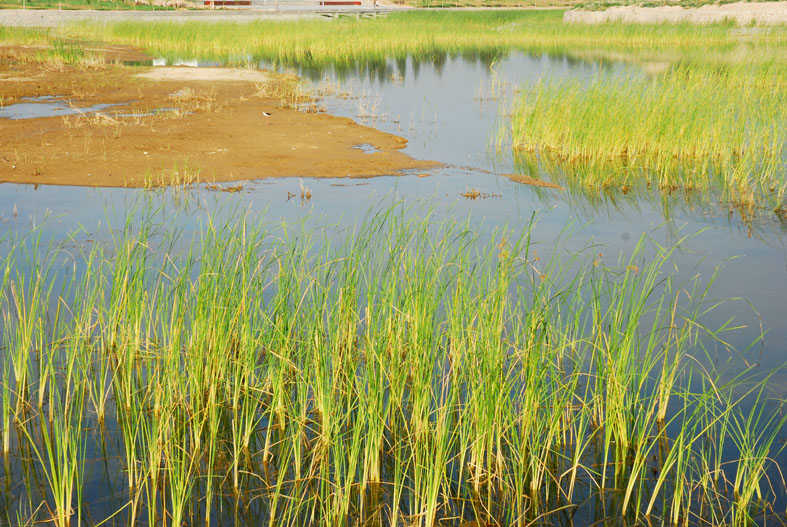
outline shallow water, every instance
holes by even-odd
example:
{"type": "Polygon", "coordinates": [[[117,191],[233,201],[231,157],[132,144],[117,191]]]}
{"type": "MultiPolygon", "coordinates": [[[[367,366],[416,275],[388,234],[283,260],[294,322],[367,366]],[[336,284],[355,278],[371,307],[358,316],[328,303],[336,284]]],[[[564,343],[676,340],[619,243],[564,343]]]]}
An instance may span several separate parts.
{"type": "MultiPolygon", "coordinates": [[[[555,242],[568,251],[584,249],[591,245],[610,264],[633,252],[642,233],[647,233],[658,243],[667,247],[688,236],[684,250],[676,256],[673,275],[678,279],[699,275],[708,281],[720,264],[722,268],[709,297],[728,300],[703,321],[711,327],[721,325],[731,317],[744,328],[723,337],[745,357],[730,353],[722,346],[707,341],[715,365],[731,376],[749,363],[764,371],[780,366],[787,357],[787,323],[787,232],[782,224],[768,217],[749,225],[708,196],[605,195],[593,196],[522,185],[500,175],[516,171],[512,158],[497,154],[493,143],[500,123],[499,108],[504,99],[514,93],[514,86],[538,82],[541,78],[574,76],[588,80],[603,70],[628,74],[641,74],[632,66],[516,54],[503,57],[444,57],[434,62],[390,62],[386,68],[300,72],[326,91],[321,102],[326,110],[408,138],[406,152],[417,158],[433,159],[446,164],[425,177],[414,174],[361,180],[329,179],[271,179],[244,183],[241,191],[229,194],[201,187],[184,190],[91,189],[87,188],[3,185],[0,194],[0,232],[24,233],[39,224],[60,243],[77,248],[107,230],[107,222],[122,226],[128,210],[137,204],[142,193],[162,208],[186,212],[173,217],[172,228],[180,228],[188,241],[199,227],[194,218],[237,210],[254,217],[322,224],[353,225],[373,208],[399,201],[421,204],[437,218],[468,219],[483,232],[482,241],[491,241],[495,227],[525,228],[535,216],[534,240],[537,251],[547,255],[555,242]],[[474,200],[462,196],[470,190],[478,190],[483,196],[474,200]],[[304,187],[311,192],[311,200],[297,199],[304,187]],[[72,241],[66,236],[78,228],[83,230],[72,241]],[[766,338],[749,349],[762,330],[766,338]]],[[[110,513],[123,505],[111,501],[122,495],[122,483],[100,479],[120,469],[117,454],[123,446],[110,446],[105,468],[96,467],[84,491],[89,501],[115,485],[107,502],[98,501],[93,510],[110,513]]],[[[774,396],[787,396],[787,375],[776,375],[769,384],[774,396]]],[[[367,144],[357,147],[372,153],[367,144]]]]}
{"type": "Polygon", "coordinates": [[[0,107],[0,118],[4,118],[13,120],[38,118],[67,115],[95,113],[118,105],[114,104],[98,104],[88,107],[76,107],[72,106],[66,101],[54,96],[44,96],[33,98],[23,98],[23,102],[15,103],[0,107]]]}
{"type": "MultiPolygon", "coordinates": [[[[521,87],[567,77],[590,80],[602,73],[625,76],[647,75],[635,65],[604,61],[581,61],[568,56],[530,55],[514,52],[503,55],[438,55],[430,61],[405,60],[324,70],[304,68],[298,71],[322,95],[320,104],[325,110],[409,139],[404,151],[416,158],[436,160],[446,165],[423,177],[408,175],[356,181],[338,179],[302,180],[314,197],[304,204],[286,197],[300,192],[301,182],[292,178],[248,182],[241,193],[218,197],[211,191],[195,189],[189,193],[196,202],[226,203],[265,212],[272,218],[294,219],[312,214],[330,224],[337,221],[350,224],[382,200],[423,201],[435,209],[438,217],[469,218],[486,229],[527,224],[534,212],[537,216],[536,238],[546,241],[556,238],[569,226],[578,231],[570,241],[578,248],[596,242],[612,260],[631,251],[642,233],[651,233],[658,242],[669,246],[683,236],[692,235],[683,265],[676,273],[701,273],[709,278],[719,265],[722,269],[711,296],[720,299],[744,299],[729,303],[708,323],[722,322],[724,316],[735,314],[746,329],[734,335],[736,345],[743,350],[764,330],[767,335],[754,360],[766,368],[781,366],[787,359],[787,329],[783,315],[787,310],[787,226],[767,215],[747,223],[713,196],[676,193],[670,196],[651,194],[589,194],[568,189],[561,191],[518,184],[501,175],[516,172],[512,155],[499,152],[494,142],[502,123],[500,112],[521,87]],[[461,196],[469,190],[477,190],[486,198],[471,200],[461,196]]],[[[102,210],[82,209],[83,193],[100,196],[122,210],[124,198],[137,191],[71,189],[76,205],[66,214],[76,225],[76,209],[92,218],[102,210]]],[[[42,188],[17,187],[19,206],[43,209],[42,188]]],[[[168,61],[158,58],[156,65],[217,66],[216,61],[168,61]]],[[[787,394],[787,378],[772,383],[779,394],[787,394]]],[[[6,191],[0,211],[13,206],[6,191]]],[[[59,215],[59,204],[52,203],[48,206],[59,215]]]]}

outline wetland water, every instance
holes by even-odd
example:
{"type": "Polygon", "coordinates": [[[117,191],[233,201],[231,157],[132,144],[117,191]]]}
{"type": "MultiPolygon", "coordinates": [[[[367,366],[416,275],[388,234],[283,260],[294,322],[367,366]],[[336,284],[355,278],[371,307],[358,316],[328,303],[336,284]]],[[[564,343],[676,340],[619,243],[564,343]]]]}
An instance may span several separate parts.
{"type": "MultiPolygon", "coordinates": [[[[556,247],[567,254],[590,248],[612,264],[634,252],[642,234],[647,233],[658,245],[669,246],[690,235],[665,272],[683,280],[698,275],[705,281],[721,266],[708,298],[729,300],[702,320],[708,327],[721,326],[731,317],[744,328],[722,336],[729,347],[708,340],[709,361],[732,377],[748,362],[765,372],[781,365],[787,357],[787,233],[781,223],[769,217],[746,223],[711,196],[610,194],[589,195],[579,192],[531,187],[519,184],[504,175],[517,172],[512,157],[496,153],[495,143],[501,120],[500,109],[518,86],[527,86],[545,77],[591,79],[602,71],[613,74],[644,75],[636,66],[511,53],[503,56],[441,56],[427,61],[391,61],[383,66],[298,72],[324,92],[320,101],[326,110],[407,138],[406,152],[416,158],[433,159],[446,165],[428,173],[355,180],[335,179],[268,179],[244,183],[241,191],[225,195],[200,186],[183,190],[155,191],[19,185],[4,185],[0,194],[0,222],[5,233],[24,233],[36,226],[59,243],[65,241],[67,233],[80,229],[72,244],[108,241],[107,218],[123,218],[126,210],[140,206],[140,194],[166,212],[172,209],[172,226],[182,230],[186,240],[199,233],[206,216],[236,209],[251,217],[305,224],[309,228],[326,224],[347,227],[391,203],[417,204],[415,211],[431,211],[433,219],[466,220],[481,233],[480,242],[493,241],[495,228],[525,229],[536,215],[531,239],[542,255],[556,247]],[[311,192],[308,200],[297,199],[305,187],[311,192]],[[465,197],[471,190],[481,193],[475,200],[465,197]],[[762,330],[765,339],[750,348],[762,330]],[[745,359],[729,351],[731,347],[745,354],[745,359]]],[[[96,522],[123,507],[129,493],[123,482],[112,479],[118,472],[125,479],[121,442],[106,444],[91,438],[89,449],[101,460],[87,463],[83,502],[96,522]]],[[[0,501],[6,519],[18,511],[31,514],[35,504],[25,504],[24,488],[14,483],[0,501]]],[[[261,517],[240,518],[218,508],[213,518],[219,524],[257,524],[261,517]]],[[[769,396],[781,398],[787,395],[787,376],[779,372],[769,382],[769,396]]],[[[22,470],[18,462],[6,467],[12,474],[22,470]]],[[[784,503],[783,491],[778,490],[777,502],[784,503]]]]}

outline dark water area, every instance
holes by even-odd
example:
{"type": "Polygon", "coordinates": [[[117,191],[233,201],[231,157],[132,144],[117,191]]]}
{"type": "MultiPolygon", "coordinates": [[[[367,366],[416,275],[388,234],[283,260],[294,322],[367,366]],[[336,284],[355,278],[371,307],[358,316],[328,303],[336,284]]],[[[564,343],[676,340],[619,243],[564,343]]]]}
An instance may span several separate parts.
{"type": "MultiPolygon", "coordinates": [[[[445,165],[424,176],[409,174],[361,180],[327,179],[276,179],[245,182],[240,191],[228,195],[199,185],[183,190],[98,189],[16,185],[0,185],[0,236],[23,236],[35,229],[76,254],[88,244],[107,243],[127,219],[140,213],[141,198],[171,214],[171,229],[178,230],[185,241],[198,236],[209,216],[239,214],[318,229],[326,225],[351,228],[372,211],[399,203],[419,205],[414,210],[430,211],[435,220],[466,221],[479,232],[479,243],[494,243],[495,228],[526,229],[533,220],[532,237],[537,251],[546,256],[556,247],[568,254],[590,248],[605,263],[613,264],[632,255],[644,233],[660,246],[682,245],[671,262],[670,275],[679,281],[698,276],[701,281],[713,280],[709,296],[720,304],[701,321],[708,327],[741,326],[736,331],[724,332],[722,342],[707,338],[697,363],[711,364],[730,379],[751,365],[762,377],[787,362],[787,227],[773,217],[744,221],[714,196],[677,194],[668,196],[646,193],[590,195],[570,189],[559,190],[521,185],[505,175],[519,172],[514,158],[498,150],[497,137],[506,119],[501,111],[521,87],[552,78],[590,79],[600,74],[645,75],[637,66],[554,56],[504,53],[392,60],[381,63],[298,70],[321,95],[319,104],[327,111],[409,139],[405,152],[416,158],[436,160],[445,165]],[[294,199],[305,187],[311,192],[309,200],[294,199]],[[468,199],[468,191],[479,191],[479,199],[468,199]]],[[[95,454],[87,465],[84,494],[92,515],[89,526],[123,508],[128,496],[117,422],[108,422],[106,434],[92,434],[87,450],[95,454]]],[[[211,525],[261,525],[272,513],[261,497],[270,488],[251,482],[248,496],[219,495],[211,525]],[[237,499],[247,499],[242,517],[237,517],[237,499]]],[[[11,487],[0,493],[0,525],[16,511],[31,512],[35,499],[25,503],[19,483],[4,483],[11,487]]],[[[605,506],[587,495],[582,513],[555,520],[554,524],[590,525],[605,506]]],[[[787,372],[779,372],[768,379],[768,396],[777,401],[787,397],[787,372]]],[[[204,522],[205,512],[198,503],[191,511],[194,524],[204,522]]],[[[16,459],[0,473],[18,475],[22,468],[16,459]]],[[[776,500],[782,511],[787,502],[781,489],[776,500]]],[[[120,514],[112,525],[124,525],[127,516],[120,514]]],[[[787,441],[787,433],[779,434],[778,445],[787,441]]],[[[615,498],[610,498],[609,509],[615,511],[615,498]]],[[[217,65],[193,61],[192,66],[217,65]]],[[[369,145],[357,145],[372,154],[369,145]]]]}

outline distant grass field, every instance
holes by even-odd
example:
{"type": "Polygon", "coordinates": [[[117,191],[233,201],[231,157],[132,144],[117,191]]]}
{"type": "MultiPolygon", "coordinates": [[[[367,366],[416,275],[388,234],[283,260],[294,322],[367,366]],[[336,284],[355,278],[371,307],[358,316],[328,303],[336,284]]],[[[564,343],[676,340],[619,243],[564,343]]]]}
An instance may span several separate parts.
{"type": "MultiPolygon", "coordinates": [[[[576,2],[573,7],[585,10],[593,10],[597,11],[604,10],[611,7],[624,6],[654,7],[669,6],[678,6],[686,8],[697,7],[708,5],[719,5],[733,3],[741,0],[592,0],[576,2]]],[[[747,2],[771,2],[780,0],[744,0],[747,2]]]]}
{"type": "MultiPolygon", "coordinates": [[[[140,47],[156,55],[166,57],[211,59],[243,65],[254,65],[261,60],[303,66],[334,66],[352,63],[384,63],[389,59],[410,56],[426,60],[439,54],[478,53],[506,53],[515,48],[528,52],[567,54],[590,49],[597,53],[605,50],[639,54],[656,51],[697,50],[737,45],[740,41],[731,24],[725,23],[706,26],[676,25],[647,25],[635,26],[619,23],[591,26],[562,24],[562,11],[507,10],[444,12],[438,10],[401,13],[370,20],[341,19],[327,23],[323,20],[265,21],[246,23],[169,23],[121,22],[110,24],[82,23],[64,30],[64,35],[74,38],[116,42],[140,47]]],[[[761,37],[766,42],[784,42],[784,35],[768,34],[761,37]]]]}
{"type": "MultiPolygon", "coordinates": [[[[603,10],[613,6],[634,5],[645,7],[670,6],[696,7],[704,5],[732,3],[733,0],[606,0],[591,1],[570,0],[391,0],[396,4],[427,8],[483,7],[500,8],[538,8],[569,9],[576,8],[594,10],[603,10]]],[[[154,7],[147,4],[135,5],[134,1],[124,0],[114,1],[98,0],[38,0],[3,0],[0,4],[0,9],[25,7],[33,9],[50,9],[54,8],[73,9],[151,9],[154,7]]],[[[154,9],[172,9],[158,6],[154,9]]],[[[752,1],[777,1],[775,0],[748,0],[752,1]]]]}
{"type": "Polygon", "coordinates": [[[395,3],[414,7],[435,8],[470,7],[514,8],[559,9],[569,9],[578,5],[577,0],[395,0],[395,3]]]}

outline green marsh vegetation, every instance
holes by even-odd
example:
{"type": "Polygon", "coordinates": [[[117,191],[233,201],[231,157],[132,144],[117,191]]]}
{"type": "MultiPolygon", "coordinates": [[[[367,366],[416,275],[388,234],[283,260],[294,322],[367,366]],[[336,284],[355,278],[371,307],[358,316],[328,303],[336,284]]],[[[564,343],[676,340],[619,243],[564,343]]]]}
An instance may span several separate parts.
{"type": "Polygon", "coordinates": [[[559,243],[543,249],[531,239],[538,226],[487,232],[399,205],[374,209],[355,227],[272,224],[238,214],[207,216],[190,238],[173,230],[171,212],[142,206],[95,244],[76,243],[85,233],[76,232],[61,246],[48,242],[42,230],[5,239],[0,269],[3,337],[1,407],[5,483],[0,491],[3,522],[14,526],[49,520],[59,527],[110,520],[116,525],[289,524],[465,525],[469,522],[515,525],[614,522],[745,526],[773,515],[772,505],[785,486],[774,466],[782,405],[766,395],[763,375],[750,368],[730,379],[711,367],[735,322],[707,328],[704,320],[719,305],[708,293],[713,277],[677,279],[671,269],[683,241],[666,248],[644,235],[633,253],[610,261],[594,247],[569,252],[559,243]]]}
{"type": "MultiPolygon", "coordinates": [[[[191,236],[172,231],[172,219],[157,210],[131,214],[101,243],[54,246],[41,231],[4,239],[0,267],[3,339],[0,408],[5,482],[0,493],[0,521],[14,526],[49,520],[61,526],[109,520],[117,525],[233,524],[280,525],[371,523],[386,525],[621,523],[743,525],[774,520],[785,486],[773,459],[781,452],[782,404],[766,392],[767,374],[748,367],[732,378],[714,367],[718,356],[747,354],[726,344],[735,321],[708,324],[719,304],[709,292],[714,277],[678,279],[673,268],[682,243],[667,248],[644,236],[635,251],[610,262],[592,245],[577,253],[560,245],[543,249],[530,239],[537,227],[485,233],[463,224],[396,207],[374,211],[355,229],[267,223],[239,215],[208,217],[191,236]]],[[[778,162],[779,129],[762,123],[782,111],[765,94],[783,91],[781,29],[742,32],[733,26],[563,26],[555,13],[414,14],[375,21],[298,22],[240,25],[219,24],[74,26],[61,33],[25,33],[24,38],[88,38],[133,44],[172,58],[211,58],[246,66],[258,61],[351,68],[396,59],[440,60],[450,54],[492,57],[511,49],[587,58],[665,61],[666,69],[652,77],[606,78],[578,87],[545,81],[522,96],[568,93],[569,130],[579,119],[571,112],[587,92],[612,93],[624,103],[651,94],[674,133],[679,111],[717,103],[695,87],[712,81],[722,92],[721,102],[751,128],[720,127],[720,140],[696,117],[684,137],[702,137],[684,157],[663,154],[677,141],[646,131],[655,146],[627,165],[630,148],[614,159],[585,157],[598,179],[585,178],[576,159],[570,165],[551,149],[516,146],[524,162],[540,164],[538,175],[589,190],[644,186],[666,190],[715,188],[736,203],[749,203],[722,185],[726,168],[743,166],[740,187],[779,197],[783,187],[768,188],[760,170],[778,162]],[[743,64],[760,50],[773,51],[774,61],[743,64]],[[744,134],[746,149],[714,151],[744,134]],[[750,142],[771,140],[763,163],[750,142]],[[670,103],[669,81],[687,94],[670,103]],[[685,159],[702,170],[684,170],[685,159]]],[[[585,153],[614,127],[593,118],[578,147],[585,153]]]]}
{"type": "Polygon", "coordinates": [[[513,153],[517,164],[530,175],[556,180],[566,187],[583,192],[695,192],[717,196],[720,203],[738,210],[746,221],[764,212],[787,218],[785,168],[785,82],[787,75],[787,31],[783,26],[740,28],[729,22],[702,26],[686,24],[638,25],[615,23],[587,26],[562,23],[562,13],[498,11],[477,13],[419,12],[398,14],[375,20],[261,22],[250,24],[147,24],[77,25],[68,30],[73,37],[128,43],[165,57],[212,59],[238,65],[276,64],[317,69],[387,71],[389,61],[444,61],[447,56],[474,57],[494,65],[495,58],[514,50],[605,63],[622,61],[643,68],[640,73],[619,74],[602,69],[596,79],[545,79],[531,86],[521,86],[521,97],[501,104],[502,123],[497,145],[502,154],[513,153]]]}
{"type": "Polygon", "coordinates": [[[540,164],[552,165],[551,171],[563,184],[598,190],[613,188],[627,191],[651,186],[667,193],[677,190],[703,192],[717,190],[722,201],[733,206],[747,219],[764,209],[786,217],[787,129],[787,64],[776,62],[749,64],[708,64],[691,61],[677,64],[654,76],[622,77],[602,75],[586,84],[575,81],[546,81],[526,90],[514,105],[510,124],[511,146],[523,164],[537,171],[540,164]]]}
{"type": "MultiPolygon", "coordinates": [[[[703,46],[734,46],[742,40],[732,24],[717,24],[709,26],[673,25],[634,26],[618,23],[590,26],[562,24],[562,11],[495,11],[474,12],[415,11],[371,19],[261,21],[250,23],[149,23],[121,22],[106,24],[82,23],[59,30],[71,37],[128,44],[141,47],[156,55],[171,58],[216,60],[231,64],[255,66],[260,60],[283,65],[339,67],[345,64],[368,64],[409,57],[425,60],[447,54],[477,53],[500,54],[516,49],[532,52],[566,53],[594,47],[603,50],[651,51],[661,49],[699,49],[703,46]]],[[[785,35],[765,32],[761,37],[769,42],[785,42],[785,35]]]]}

